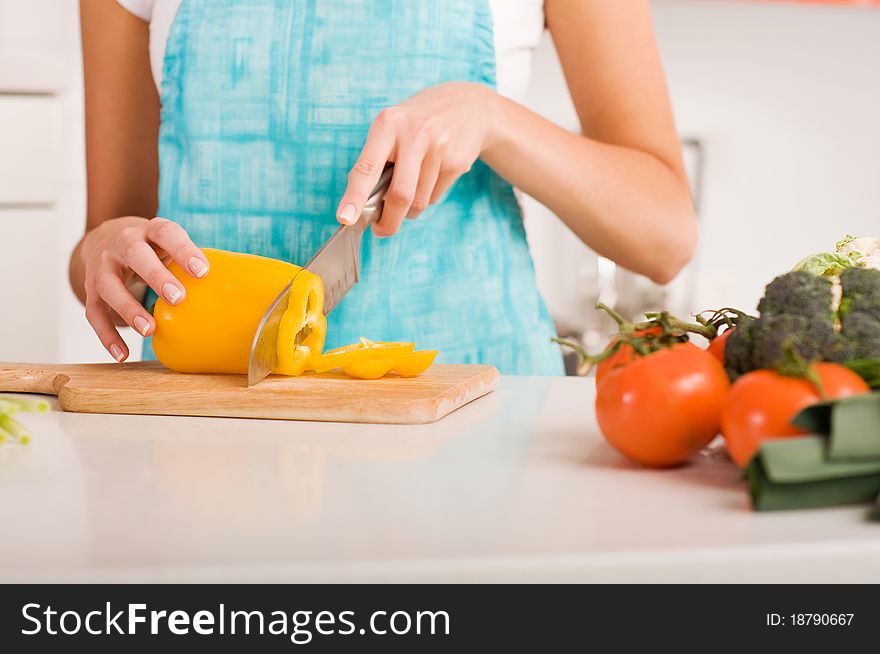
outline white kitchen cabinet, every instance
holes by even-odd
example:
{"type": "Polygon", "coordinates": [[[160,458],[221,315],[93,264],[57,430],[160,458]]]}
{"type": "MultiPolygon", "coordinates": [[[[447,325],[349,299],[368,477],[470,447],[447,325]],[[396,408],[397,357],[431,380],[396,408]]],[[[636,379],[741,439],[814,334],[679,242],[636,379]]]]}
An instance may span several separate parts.
{"type": "Polygon", "coordinates": [[[58,309],[57,295],[58,263],[55,248],[55,214],[52,210],[26,209],[0,209],[0,361],[52,361],[57,357],[58,309]]]}
{"type": "MultiPolygon", "coordinates": [[[[58,204],[62,201],[61,184],[63,145],[61,123],[63,106],[61,93],[67,68],[62,59],[43,52],[8,50],[10,40],[6,38],[0,40],[0,361],[53,361],[58,357],[59,325],[58,295],[63,273],[58,243],[58,204]]],[[[11,5],[4,3],[0,6],[0,18],[5,18],[11,5]]]]}
{"type": "Polygon", "coordinates": [[[61,335],[69,330],[74,317],[61,313],[59,297],[67,297],[66,260],[71,247],[65,226],[81,231],[83,204],[75,192],[84,185],[79,173],[84,158],[81,147],[76,147],[82,132],[80,83],[77,77],[78,3],[58,0],[0,0],[0,361],[54,361],[59,358],[61,335]]]}
{"type": "Polygon", "coordinates": [[[58,191],[59,155],[59,111],[57,97],[50,95],[25,95],[5,94],[0,96],[0,185],[0,208],[11,206],[47,206],[56,202],[58,191]]]}

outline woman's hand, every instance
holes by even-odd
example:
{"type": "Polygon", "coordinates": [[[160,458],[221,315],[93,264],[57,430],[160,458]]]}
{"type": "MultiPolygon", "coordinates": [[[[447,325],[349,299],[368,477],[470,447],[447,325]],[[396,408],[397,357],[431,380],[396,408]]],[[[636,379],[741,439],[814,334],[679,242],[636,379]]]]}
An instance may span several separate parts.
{"type": "Polygon", "coordinates": [[[475,83],[451,82],[428,88],[403,102],[380,112],[370,128],[365,146],[349,174],[347,188],[337,210],[338,221],[347,224],[355,223],[388,161],[395,163],[393,177],[385,198],[382,218],[372,229],[377,236],[390,236],[397,232],[404,218],[417,218],[429,204],[435,204],[460,176],[469,170],[488,142],[498,96],[492,89],[475,83]]]}
{"type": "Polygon", "coordinates": [[[85,235],[80,248],[80,256],[84,266],[85,310],[86,318],[111,356],[121,363],[129,356],[128,348],[116,329],[115,324],[127,324],[146,337],[155,331],[155,321],[135,297],[131,289],[145,283],[170,304],[178,304],[185,299],[185,288],[167,269],[164,262],[175,261],[197,279],[207,274],[209,265],[205,256],[193,243],[183,229],[174,222],[161,218],[148,219],[130,216],[105,221],[85,235]]]}

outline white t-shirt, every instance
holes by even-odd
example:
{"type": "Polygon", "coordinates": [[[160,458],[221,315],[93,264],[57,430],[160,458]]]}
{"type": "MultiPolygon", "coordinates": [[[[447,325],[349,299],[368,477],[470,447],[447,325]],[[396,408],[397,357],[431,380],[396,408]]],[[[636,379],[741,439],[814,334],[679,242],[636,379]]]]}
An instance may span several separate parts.
{"type": "MultiPolygon", "coordinates": [[[[543,0],[490,0],[490,7],[493,14],[497,86],[500,94],[520,102],[525,94],[529,79],[533,51],[541,40],[544,27],[544,13],[543,0]]],[[[161,86],[165,47],[171,25],[182,0],[116,0],[124,7],[138,17],[150,23],[150,43],[152,71],[157,87],[161,86]]]]}

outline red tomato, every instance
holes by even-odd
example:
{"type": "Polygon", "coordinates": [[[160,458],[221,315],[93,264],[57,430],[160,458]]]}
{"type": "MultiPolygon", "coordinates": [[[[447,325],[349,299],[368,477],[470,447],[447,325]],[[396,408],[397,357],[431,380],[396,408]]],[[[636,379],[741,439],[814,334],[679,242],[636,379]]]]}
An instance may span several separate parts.
{"type": "Polygon", "coordinates": [[[727,375],[718,361],[694,344],[681,343],[637,359],[629,364],[609,371],[597,391],[596,406],[597,418],[601,431],[610,444],[627,457],[646,466],[667,467],[682,464],[708,444],[719,432],[720,417],[729,386],[727,375]]]}
{"type": "MultiPolygon", "coordinates": [[[[732,387],[722,414],[722,429],[730,455],[740,467],[745,467],[758,450],[762,441],[769,439],[793,437],[805,433],[789,423],[799,411],[822,400],[816,386],[805,379],[783,376],[771,370],[756,370],[740,377],[732,387]]],[[[869,388],[863,379],[843,366],[832,363],[818,363],[814,367],[830,400],[869,392],[869,388]]]]}
{"type": "Polygon", "coordinates": [[[735,328],[732,329],[728,329],[719,335],[709,343],[706,351],[713,355],[723,366],[724,364],[724,353],[727,340],[735,328]]]}
{"type": "MultiPolygon", "coordinates": [[[[631,345],[623,343],[613,355],[597,364],[596,369],[596,380],[597,386],[601,384],[607,374],[614,369],[630,364],[637,356],[631,345]]],[[[658,335],[662,333],[662,328],[658,326],[634,332],[636,336],[642,336],[646,334],[658,335]]],[[[607,347],[606,351],[613,346],[618,339],[614,337],[607,347]]]]}

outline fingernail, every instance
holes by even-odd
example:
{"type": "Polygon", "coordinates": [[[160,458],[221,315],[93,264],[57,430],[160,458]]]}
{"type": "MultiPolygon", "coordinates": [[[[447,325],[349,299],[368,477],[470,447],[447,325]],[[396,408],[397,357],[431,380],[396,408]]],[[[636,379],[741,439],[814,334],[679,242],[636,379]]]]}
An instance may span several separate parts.
{"type": "Polygon", "coordinates": [[[118,362],[122,362],[125,356],[124,353],[117,345],[114,344],[110,346],[110,352],[114,359],[118,362]]]}
{"type": "Polygon", "coordinates": [[[144,336],[146,336],[150,328],[150,323],[146,319],[141,316],[134,317],[133,324],[134,328],[144,336]]]}
{"type": "Polygon", "coordinates": [[[170,283],[166,283],[162,288],[163,294],[171,305],[176,304],[181,297],[182,293],[178,287],[170,283]]]}
{"type": "Polygon", "coordinates": [[[194,275],[198,278],[203,277],[208,271],[208,266],[200,259],[196,257],[192,257],[188,263],[189,268],[194,275]]]}
{"type": "Polygon", "coordinates": [[[344,223],[349,225],[355,222],[356,216],[356,208],[353,204],[349,203],[344,205],[339,214],[339,219],[344,223]]]}

